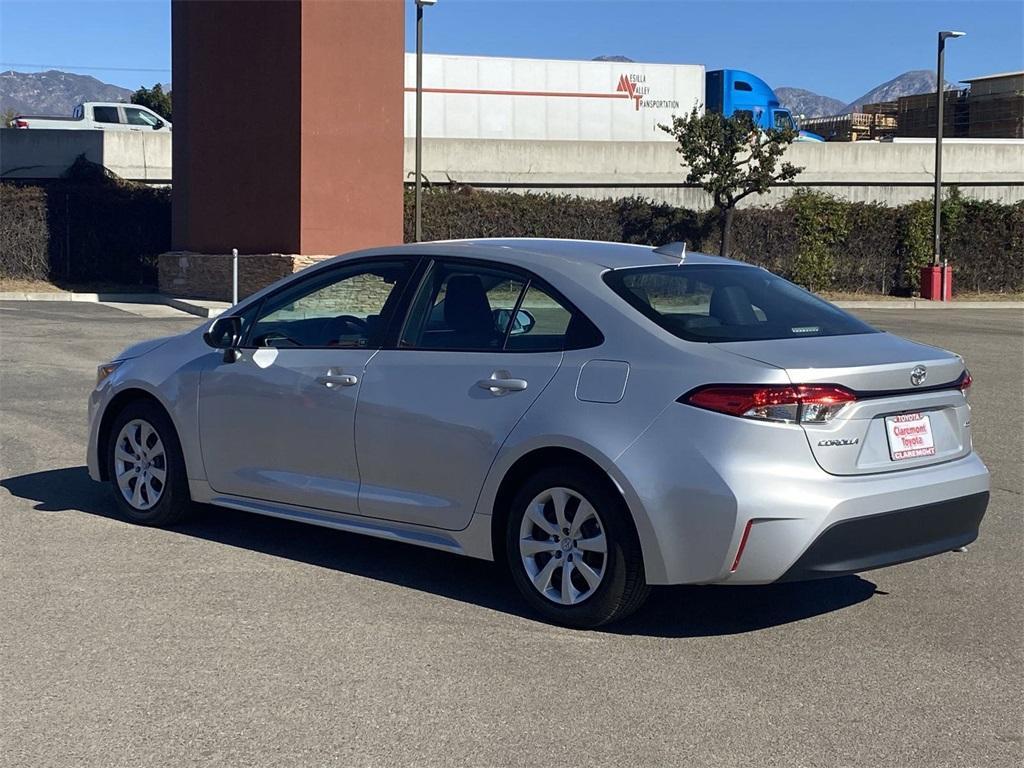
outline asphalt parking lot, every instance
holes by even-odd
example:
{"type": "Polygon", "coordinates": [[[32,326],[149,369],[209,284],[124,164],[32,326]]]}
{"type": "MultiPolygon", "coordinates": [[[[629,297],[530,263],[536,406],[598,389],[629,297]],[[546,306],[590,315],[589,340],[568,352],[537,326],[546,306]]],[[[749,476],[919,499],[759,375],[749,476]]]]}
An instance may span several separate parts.
{"type": "Polygon", "coordinates": [[[96,366],[132,342],[191,328],[197,320],[142,318],[99,305],[0,302],[0,753],[6,766],[271,765],[369,765],[1018,766],[1024,757],[1024,608],[1022,490],[1024,415],[1024,313],[1018,310],[864,311],[860,316],[884,329],[961,352],[973,371],[974,441],[993,473],[993,494],[980,539],[966,552],[833,581],[752,588],[662,587],[639,615],[602,633],[565,630],[535,621],[491,563],[209,507],[177,530],[142,529],[118,519],[108,489],[90,482],[85,471],[85,406],[96,366]]]}

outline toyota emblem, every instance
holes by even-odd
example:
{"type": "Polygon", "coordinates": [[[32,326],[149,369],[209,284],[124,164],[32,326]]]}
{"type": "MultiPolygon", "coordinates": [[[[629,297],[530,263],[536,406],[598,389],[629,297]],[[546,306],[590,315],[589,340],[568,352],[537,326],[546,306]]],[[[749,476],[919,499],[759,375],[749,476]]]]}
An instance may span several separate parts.
{"type": "Polygon", "coordinates": [[[925,366],[921,365],[917,365],[912,370],[910,374],[910,380],[913,386],[920,386],[925,381],[927,374],[927,370],[925,366]]]}

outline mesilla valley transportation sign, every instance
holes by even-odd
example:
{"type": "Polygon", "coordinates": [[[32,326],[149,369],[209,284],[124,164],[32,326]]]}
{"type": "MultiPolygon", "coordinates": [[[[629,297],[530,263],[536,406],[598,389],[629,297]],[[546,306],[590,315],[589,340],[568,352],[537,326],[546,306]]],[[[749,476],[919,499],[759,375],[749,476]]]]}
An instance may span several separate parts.
{"type": "Polygon", "coordinates": [[[633,102],[638,112],[641,108],[656,109],[668,109],[679,110],[680,102],[674,99],[659,99],[651,97],[651,89],[647,82],[646,74],[631,73],[621,75],[617,86],[616,91],[626,93],[633,102]]]}

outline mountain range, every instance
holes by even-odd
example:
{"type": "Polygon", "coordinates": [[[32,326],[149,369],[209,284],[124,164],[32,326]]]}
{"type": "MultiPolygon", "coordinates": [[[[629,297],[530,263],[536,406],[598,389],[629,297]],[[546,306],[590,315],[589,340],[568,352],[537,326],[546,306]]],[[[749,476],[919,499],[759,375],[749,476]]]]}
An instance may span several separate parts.
{"type": "Polygon", "coordinates": [[[790,87],[779,87],[774,90],[782,105],[790,110],[793,115],[799,116],[812,117],[841,114],[846,104],[841,100],[821,95],[805,89],[790,87]]]}
{"type": "MultiPolygon", "coordinates": [[[[783,105],[790,109],[793,114],[811,117],[845,114],[855,111],[865,104],[892,101],[904,96],[935,92],[936,80],[934,72],[930,70],[911,70],[873,88],[855,100],[845,104],[840,100],[802,89],[789,87],[776,88],[775,91],[783,105]]],[[[948,81],[944,84],[947,90],[956,86],[948,81]]]]}
{"type": "MultiPolygon", "coordinates": [[[[128,101],[133,91],[105,83],[93,77],[55,70],[45,72],[27,73],[12,71],[0,72],[0,113],[11,109],[16,113],[39,113],[69,116],[76,105],[84,101],[128,101]]],[[[893,100],[902,96],[933,92],[935,88],[935,74],[929,70],[912,70],[904,73],[871,89],[850,103],[795,87],[780,87],[775,90],[782,104],[795,114],[809,117],[848,113],[863,104],[893,100]]],[[[626,56],[600,56],[593,60],[630,62],[626,56]]],[[[946,88],[953,88],[953,84],[947,83],[946,88]]]]}
{"type": "Polygon", "coordinates": [[[128,101],[133,91],[105,83],[93,77],[55,70],[27,73],[10,71],[0,72],[0,113],[11,109],[16,113],[34,113],[70,116],[75,106],[84,101],[128,101]]]}

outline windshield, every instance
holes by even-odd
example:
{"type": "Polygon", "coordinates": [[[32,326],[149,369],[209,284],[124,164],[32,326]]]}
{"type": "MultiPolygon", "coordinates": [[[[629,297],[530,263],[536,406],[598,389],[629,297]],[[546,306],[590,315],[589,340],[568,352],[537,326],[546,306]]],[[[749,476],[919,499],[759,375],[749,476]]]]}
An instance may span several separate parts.
{"type": "Polygon", "coordinates": [[[685,265],[631,268],[609,271],[604,276],[605,282],[634,308],[666,330],[682,339],[701,342],[728,342],[875,333],[875,329],[797,286],[764,270],[740,265],[685,265]]]}

